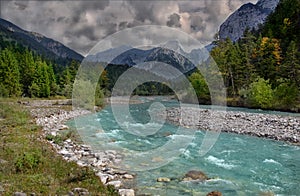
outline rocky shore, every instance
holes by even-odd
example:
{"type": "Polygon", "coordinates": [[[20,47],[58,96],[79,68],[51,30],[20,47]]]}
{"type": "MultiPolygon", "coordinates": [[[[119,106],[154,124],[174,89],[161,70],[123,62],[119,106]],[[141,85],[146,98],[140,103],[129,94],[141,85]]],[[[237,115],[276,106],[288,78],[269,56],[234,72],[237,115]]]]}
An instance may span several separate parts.
{"type": "Polygon", "coordinates": [[[300,116],[285,116],[269,114],[255,113],[251,113],[232,111],[223,111],[203,109],[188,107],[180,108],[169,108],[164,115],[169,122],[185,127],[194,128],[202,130],[210,130],[210,126],[214,126],[214,119],[220,123],[222,132],[228,132],[232,133],[249,135],[259,137],[267,138],[279,141],[283,141],[291,143],[296,145],[300,145],[300,116]],[[217,116],[217,120],[213,118],[217,116]]]}
{"type": "Polygon", "coordinates": [[[74,161],[80,166],[85,167],[85,166],[93,168],[96,174],[101,180],[103,184],[115,186],[121,196],[134,196],[135,193],[131,186],[134,182],[134,174],[130,174],[124,171],[112,168],[112,164],[122,157],[115,152],[117,151],[109,150],[101,152],[97,151],[98,152],[93,151],[90,146],[83,144],[77,141],[73,141],[70,137],[59,144],[52,140],[48,140],[45,138],[54,137],[59,137],[63,131],[70,128],[64,124],[66,121],[78,116],[89,114],[90,112],[86,110],[71,110],[71,100],[45,100],[43,101],[20,102],[20,104],[26,105],[29,109],[37,124],[43,127],[43,139],[51,144],[56,152],[62,156],[66,161],[74,161]]]}

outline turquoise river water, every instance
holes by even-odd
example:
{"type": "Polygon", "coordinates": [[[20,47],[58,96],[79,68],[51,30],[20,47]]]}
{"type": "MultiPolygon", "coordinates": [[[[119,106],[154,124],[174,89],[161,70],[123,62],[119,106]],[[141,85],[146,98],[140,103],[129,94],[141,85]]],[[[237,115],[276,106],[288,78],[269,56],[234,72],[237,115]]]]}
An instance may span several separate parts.
{"type": "MultiPolygon", "coordinates": [[[[162,128],[154,134],[146,136],[138,136],[125,131],[119,126],[114,117],[111,107],[107,106],[102,110],[92,117],[88,115],[79,117],[77,121],[82,123],[77,124],[77,128],[81,130],[86,130],[86,136],[91,137],[91,141],[101,143],[104,134],[111,140],[110,145],[118,145],[119,148],[134,150],[139,152],[150,151],[163,145],[170,140],[177,138],[192,137],[190,142],[187,148],[178,149],[181,153],[173,160],[164,166],[144,171],[133,171],[137,174],[135,188],[138,194],[161,195],[168,195],[172,196],[181,195],[206,195],[209,191],[217,190],[223,193],[223,195],[263,195],[269,193],[276,195],[300,195],[300,147],[291,145],[281,142],[248,136],[226,133],[221,133],[216,144],[213,147],[205,156],[199,156],[198,151],[205,133],[203,130],[194,130],[195,134],[186,136],[184,135],[176,134],[177,126],[165,122],[162,128]],[[200,170],[213,179],[203,182],[194,181],[184,182],[180,179],[190,170],[200,170]],[[155,181],[160,177],[167,177],[171,179],[171,182],[163,183],[155,181]],[[104,133],[98,133],[94,130],[104,130],[104,133]]],[[[132,126],[143,129],[145,123],[149,122],[150,116],[147,109],[154,101],[145,99],[143,104],[130,104],[130,111],[136,122],[132,126]]],[[[179,105],[176,101],[159,101],[167,107],[179,105]]],[[[242,110],[245,112],[263,112],[258,110],[251,110],[235,108],[227,110],[242,110]]],[[[163,157],[165,153],[161,152],[157,157],[163,157]]],[[[276,114],[289,115],[288,113],[278,113],[276,114]]],[[[70,121],[69,124],[74,125],[74,121],[70,121]]],[[[121,105],[118,107],[126,107],[121,105]]]]}

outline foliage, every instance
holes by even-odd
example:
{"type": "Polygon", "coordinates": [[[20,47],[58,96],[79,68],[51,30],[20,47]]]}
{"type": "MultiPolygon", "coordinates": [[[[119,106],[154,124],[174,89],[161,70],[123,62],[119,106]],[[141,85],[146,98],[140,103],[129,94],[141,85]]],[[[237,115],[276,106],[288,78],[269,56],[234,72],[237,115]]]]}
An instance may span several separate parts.
{"type": "Polygon", "coordinates": [[[79,64],[78,62],[73,60],[69,65],[64,66],[55,64],[56,61],[43,58],[32,51],[17,44],[2,43],[0,46],[0,88],[1,90],[0,97],[17,97],[21,95],[29,97],[43,97],[47,98],[51,96],[61,95],[70,98],[72,93],[72,86],[79,64]]]}
{"type": "Polygon", "coordinates": [[[16,172],[25,172],[29,170],[32,170],[37,168],[41,160],[41,153],[39,152],[26,152],[22,155],[18,156],[15,162],[16,172]]]}
{"type": "Polygon", "coordinates": [[[11,97],[16,97],[20,95],[21,93],[20,75],[17,58],[14,55],[7,47],[6,49],[2,50],[0,54],[0,81],[1,87],[7,93],[3,93],[11,97]]]}
{"type": "MultiPolygon", "coordinates": [[[[192,85],[193,89],[198,97],[199,103],[206,103],[210,101],[210,95],[208,87],[204,78],[200,73],[196,72],[189,77],[189,79],[192,85]]],[[[188,95],[189,97],[189,94],[188,95]]]]}
{"type": "Polygon", "coordinates": [[[262,78],[258,78],[255,82],[251,83],[247,93],[246,95],[247,99],[251,106],[260,108],[265,109],[271,108],[273,104],[274,98],[274,93],[270,84],[269,85],[269,80],[266,80],[262,78]]]}
{"type": "MultiPolygon", "coordinates": [[[[275,11],[267,18],[266,23],[257,30],[250,31],[247,29],[240,40],[233,42],[229,39],[215,41],[216,47],[212,48],[211,55],[217,64],[224,81],[227,90],[228,100],[234,100],[240,106],[260,107],[263,108],[299,111],[300,95],[300,15],[300,1],[288,0],[281,0],[275,11]]],[[[199,66],[211,66],[208,60],[199,66]]],[[[216,74],[211,72],[209,76],[216,74]]],[[[196,92],[198,96],[200,92],[196,92]]]]}
{"type": "Polygon", "coordinates": [[[299,91],[295,83],[291,82],[292,81],[287,79],[285,80],[282,79],[278,81],[279,84],[274,91],[274,95],[276,108],[282,109],[286,110],[286,109],[295,107],[297,103],[297,99],[299,92],[299,91]]]}

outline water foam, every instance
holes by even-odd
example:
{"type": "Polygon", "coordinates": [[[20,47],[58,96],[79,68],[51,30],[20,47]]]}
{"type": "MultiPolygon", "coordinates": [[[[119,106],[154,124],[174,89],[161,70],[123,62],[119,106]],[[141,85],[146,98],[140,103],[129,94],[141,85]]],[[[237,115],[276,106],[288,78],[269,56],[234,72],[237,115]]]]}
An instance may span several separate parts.
{"type": "Polygon", "coordinates": [[[280,165],[282,164],[272,159],[266,159],[262,162],[265,163],[272,163],[280,165]]]}
{"type": "Polygon", "coordinates": [[[227,169],[231,169],[235,167],[236,167],[236,165],[225,163],[225,160],[221,159],[218,158],[210,155],[211,156],[209,156],[206,158],[204,159],[211,163],[220,167],[227,169]]]}

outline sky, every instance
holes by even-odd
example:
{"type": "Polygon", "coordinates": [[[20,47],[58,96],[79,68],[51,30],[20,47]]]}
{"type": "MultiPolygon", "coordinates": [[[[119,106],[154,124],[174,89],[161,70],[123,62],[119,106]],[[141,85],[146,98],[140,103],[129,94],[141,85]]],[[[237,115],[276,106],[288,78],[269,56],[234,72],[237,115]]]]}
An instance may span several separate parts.
{"type": "Polygon", "coordinates": [[[54,0],[45,0],[41,1],[33,0],[29,1],[25,0],[5,0],[0,2],[1,8],[1,17],[17,25],[26,30],[37,32],[60,42],[81,54],[85,55],[102,39],[114,33],[124,29],[144,25],[159,25],[172,27],[182,31],[201,41],[212,41],[220,25],[225,21],[228,16],[242,5],[249,2],[256,4],[257,0],[186,0],[179,1],[165,0],[150,1],[148,0],[104,0],[99,1],[91,0],[62,0],[58,1],[54,0]]]}

